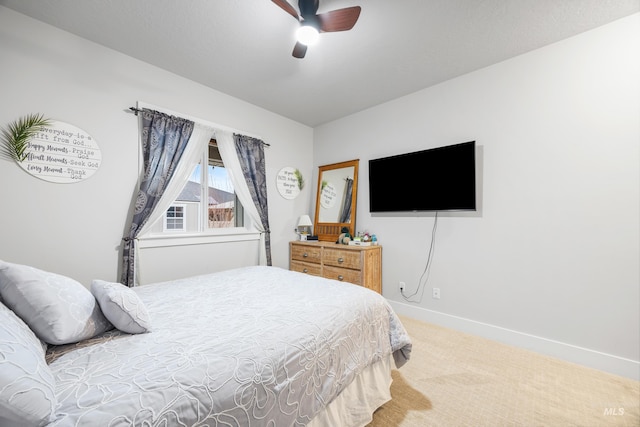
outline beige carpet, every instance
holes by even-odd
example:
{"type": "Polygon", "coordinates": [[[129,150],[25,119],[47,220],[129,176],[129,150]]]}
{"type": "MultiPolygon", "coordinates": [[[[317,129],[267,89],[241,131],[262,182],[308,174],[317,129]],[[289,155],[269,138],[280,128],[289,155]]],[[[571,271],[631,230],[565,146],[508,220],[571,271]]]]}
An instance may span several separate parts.
{"type": "Polygon", "coordinates": [[[635,381],[562,361],[532,352],[404,317],[402,321],[412,338],[413,348],[411,360],[403,367],[393,372],[392,400],[376,411],[373,422],[367,427],[382,427],[471,426],[475,427],[520,426],[623,426],[640,427],[640,383],[635,381]]]}

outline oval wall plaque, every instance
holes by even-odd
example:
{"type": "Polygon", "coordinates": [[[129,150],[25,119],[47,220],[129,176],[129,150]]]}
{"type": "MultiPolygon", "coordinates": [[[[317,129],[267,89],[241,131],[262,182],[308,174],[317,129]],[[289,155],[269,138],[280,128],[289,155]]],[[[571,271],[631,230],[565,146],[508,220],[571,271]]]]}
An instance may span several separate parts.
{"type": "Polygon", "coordinates": [[[101,164],[101,152],[95,140],[88,134],[82,130],[70,124],[58,121],[51,120],[49,125],[41,127],[29,143],[27,150],[28,154],[26,159],[18,164],[28,173],[43,180],[56,183],[74,183],[87,179],[95,173],[101,164]]]}

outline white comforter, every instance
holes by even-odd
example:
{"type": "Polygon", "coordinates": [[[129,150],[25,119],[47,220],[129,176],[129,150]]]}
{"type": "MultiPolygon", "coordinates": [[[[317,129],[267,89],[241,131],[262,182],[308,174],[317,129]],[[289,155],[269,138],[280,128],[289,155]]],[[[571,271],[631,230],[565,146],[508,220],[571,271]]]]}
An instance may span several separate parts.
{"type": "Polygon", "coordinates": [[[306,275],[272,267],[251,267],[135,288],[150,313],[153,331],[147,334],[130,335],[113,330],[100,337],[76,345],[51,348],[48,354],[51,369],[56,377],[60,417],[50,426],[267,426],[276,427],[305,425],[335,397],[365,367],[393,353],[398,367],[408,359],[411,348],[410,340],[402,325],[383,297],[362,287],[306,275]]]}

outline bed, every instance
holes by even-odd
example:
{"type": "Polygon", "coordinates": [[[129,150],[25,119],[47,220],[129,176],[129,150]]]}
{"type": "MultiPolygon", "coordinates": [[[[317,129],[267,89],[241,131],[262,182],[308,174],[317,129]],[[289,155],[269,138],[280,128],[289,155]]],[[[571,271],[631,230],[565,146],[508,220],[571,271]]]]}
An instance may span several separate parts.
{"type": "Polygon", "coordinates": [[[390,399],[391,368],[402,366],[410,357],[411,341],[397,316],[383,297],[363,287],[271,267],[250,267],[133,288],[96,280],[90,290],[74,282],[74,293],[58,291],[74,280],[28,267],[0,262],[0,343],[0,425],[97,426],[364,426],[371,420],[373,411],[390,399]],[[49,310],[45,296],[52,293],[66,302],[61,310],[71,307],[71,313],[52,314],[46,323],[31,311],[49,310]],[[53,333],[55,320],[66,315],[72,319],[53,333]],[[26,288],[16,297],[14,288],[26,288]]]}

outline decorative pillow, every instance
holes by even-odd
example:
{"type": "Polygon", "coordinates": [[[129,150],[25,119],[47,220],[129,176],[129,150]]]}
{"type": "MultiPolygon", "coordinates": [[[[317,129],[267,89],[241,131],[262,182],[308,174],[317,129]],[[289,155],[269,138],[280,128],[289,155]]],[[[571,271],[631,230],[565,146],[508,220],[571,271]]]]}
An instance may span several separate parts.
{"type": "Polygon", "coordinates": [[[94,280],[91,287],[91,291],[97,300],[106,318],[118,329],[131,334],[144,333],[151,330],[149,315],[143,303],[135,292],[131,289],[119,283],[113,283],[100,280],[94,280]]]}
{"type": "Polygon", "coordinates": [[[41,342],[21,319],[12,311],[4,305],[0,303],[0,426],[19,426],[23,425],[38,426],[48,424],[54,420],[57,401],[55,394],[55,382],[54,377],[44,358],[45,354],[41,342]]]}
{"type": "Polygon", "coordinates": [[[90,291],[78,282],[70,278],[60,275],[43,271],[32,267],[0,261],[0,294],[6,306],[13,310],[33,331],[40,339],[48,343],[57,345],[77,342],[95,336],[112,328],[100,310],[99,306],[90,291]]]}

